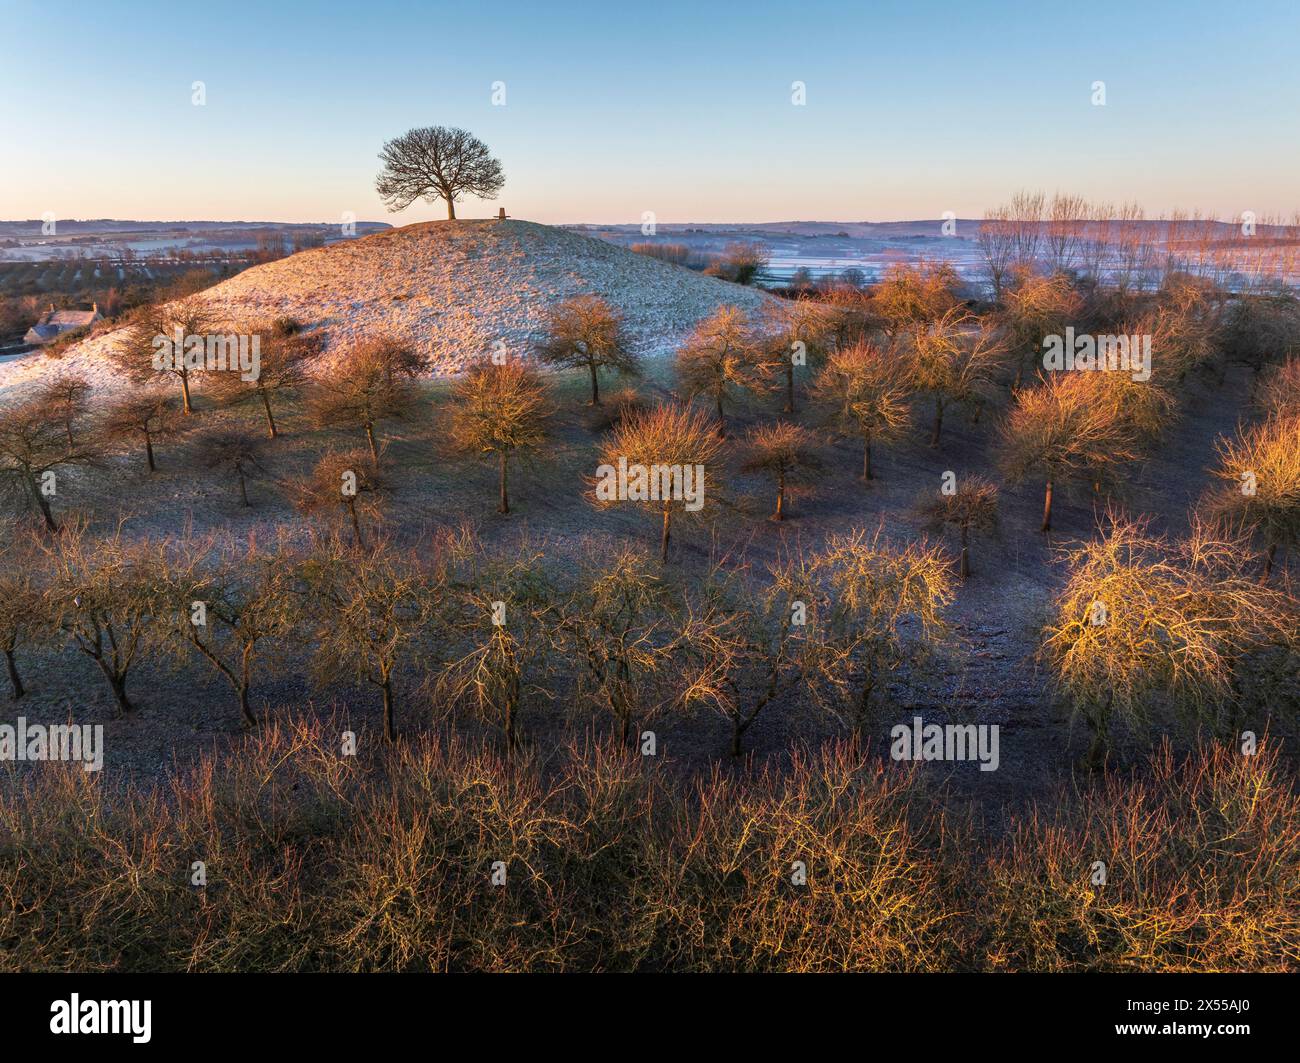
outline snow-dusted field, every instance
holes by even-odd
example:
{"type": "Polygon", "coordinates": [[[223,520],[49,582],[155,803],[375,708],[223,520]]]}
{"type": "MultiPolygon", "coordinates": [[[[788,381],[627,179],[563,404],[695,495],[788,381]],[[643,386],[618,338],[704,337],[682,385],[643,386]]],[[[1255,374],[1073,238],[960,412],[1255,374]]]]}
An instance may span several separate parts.
{"type": "MultiPolygon", "coordinates": [[[[621,310],[640,352],[648,358],[670,353],[698,320],[726,302],[754,310],[772,296],[674,266],[574,232],[522,220],[437,222],[417,224],[311,250],[247,270],[203,293],[227,331],[246,333],[275,317],[288,316],[325,333],[328,353],[340,351],[352,341],[384,330],[407,338],[431,357],[435,375],[453,374],[503,341],[509,354],[526,354],[542,333],[546,310],[568,295],[600,294],[621,310]]],[[[124,388],[108,354],[120,341],[120,332],[105,332],[76,345],[57,360],[36,354],[0,365],[0,397],[9,397],[61,370],[84,374],[96,388],[124,388]]]]}

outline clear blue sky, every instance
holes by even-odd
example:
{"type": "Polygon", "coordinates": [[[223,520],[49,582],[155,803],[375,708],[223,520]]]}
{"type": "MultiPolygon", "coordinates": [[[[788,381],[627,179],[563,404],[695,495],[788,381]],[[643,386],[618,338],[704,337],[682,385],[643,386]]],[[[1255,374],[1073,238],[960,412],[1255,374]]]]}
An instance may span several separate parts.
{"type": "MultiPolygon", "coordinates": [[[[1300,207],[1300,8],[1298,0],[954,2],[638,2],[353,3],[0,0],[0,149],[0,216],[338,220],[342,212],[400,223],[444,216],[440,205],[388,215],[372,188],[381,142],[417,124],[461,125],[481,136],[502,160],[508,181],[500,202],[514,216],[544,221],[636,222],[649,209],[662,221],[877,220],[975,215],[1022,187],[1075,192],[1097,199],[1137,199],[1152,213],[1180,207],[1233,216],[1244,210],[1290,214],[1300,207]],[[191,83],[206,82],[207,106],[191,105],[191,83]],[[807,106],[790,104],[795,79],[807,83],[807,106]],[[1091,85],[1105,81],[1107,106],[1092,106],[1091,85]],[[492,82],[506,84],[506,107],[491,105],[492,82]]],[[[484,216],[490,208],[470,200],[460,213],[484,216]]]]}

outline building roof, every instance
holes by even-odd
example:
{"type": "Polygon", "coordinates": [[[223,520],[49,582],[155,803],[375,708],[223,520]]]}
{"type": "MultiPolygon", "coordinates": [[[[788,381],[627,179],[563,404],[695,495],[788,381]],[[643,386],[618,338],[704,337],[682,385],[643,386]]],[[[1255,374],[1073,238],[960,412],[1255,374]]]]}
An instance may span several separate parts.
{"type": "Polygon", "coordinates": [[[37,323],[28,330],[24,337],[24,342],[30,344],[41,344],[50,342],[65,332],[89,326],[101,320],[103,316],[98,312],[97,303],[89,310],[55,310],[53,306],[41,316],[37,323]]]}

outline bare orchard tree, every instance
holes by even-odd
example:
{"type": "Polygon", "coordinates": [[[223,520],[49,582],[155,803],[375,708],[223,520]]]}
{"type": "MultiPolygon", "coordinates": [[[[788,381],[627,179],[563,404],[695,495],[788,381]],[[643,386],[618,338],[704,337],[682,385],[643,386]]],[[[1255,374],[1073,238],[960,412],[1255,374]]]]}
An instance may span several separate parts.
{"type": "Polygon", "coordinates": [[[272,325],[258,327],[256,333],[261,336],[259,373],[255,379],[247,380],[239,373],[218,374],[217,391],[229,402],[258,402],[263,408],[269,438],[276,439],[280,433],[272,406],[286,394],[302,388],[308,379],[310,368],[321,352],[321,336],[317,333],[290,332],[272,325]]]}
{"type": "Polygon", "coordinates": [[[743,391],[761,388],[764,368],[762,345],[744,311],[735,305],[721,305],[710,315],[698,322],[677,355],[676,372],[683,389],[690,398],[704,396],[713,402],[716,410],[718,436],[726,436],[725,404],[736,402],[743,391]]]}
{"type": "Polygon", "coordinates": [[[835,326],[834,313],[824,302],[802,296],[794,300],[774,301],[764,306],[761,329],[764,334],[768,371],[772,375],[777,390],[781,390],[784,396],[783,413],[794,414],[796,401],[796,368],[817,369],[824,363],[833,342],[835,326]]]}
{"type": "Polygon", "coordinates": [[[740,471],[761,473],[771,480],[776,489],[776,507],[771,519],[778,521],[785,520],[787,488],[795,485],[815,482],[825,466],[820,454],[821,441],[813,431],[791,422],[780,422],[775,424],[758,426],[751,430],[743,440],[744,454],[740,471]]]}
{"type": "Polygon", "coordinates": [[[126,539],[120,526],[110,535],[89,536],[84,521],[70,521],[60,534],[41,542],[48,578],[42,597],[39,622],[48,635],[61,634],[98,666],[111,688],[120,715],[135,708],[127,693],[127,678],[132,667],[149,649],[161,586],[160,575],[164,567],[160,549],[149,542],[133,542],[126,539]]]}
{"type": "Polygon", "coordinates": [[[636,377],[640,375],[639,359],[632,351],[621,313],[599,295],[581,295],[567,299],[547,313],[547,333],[538,348],[538,356],[545,364],[565,368],[586,368],[590,374],[592,406],[600,406],[598,371],[611,370],[619,374],[636,377]]]}
{"type": "Polygon", "coordinates": [[[404,552],[381,540],[368,550],[351,550],[336,537],[321,539],[300,566],[300,581],[305,588],[313,623],[313,673],[322,690],[351,678],[375,686],[381,693],[385,739],[396,742],[396,682],[404,666],[420,661],[428,650],[419,646],[444,595],[436,567],[425,564],[415,552],[404,552]]]}
{"type": "Polygon", "coordinates": [[[122,371],[133,384],[148,384],[162,379],[164,374],[172,376],[180,386],[183,412],[186,416],[193,412],[191,389],[195,373],[185,355],[185,348],[195,341],[206,343],[206,336],[215,330],[215,317],[205,301],[199,294],[191,294],[167,301],[162,301],[143,310],[127,329],[112,356],[122,371]]]}
{"type": "Polygon", "coordinates": [[[450,437],[457,450],[496,458],[499,472],[499,513],[509,513],[508,482],[508,464],[511,456],[539,449],[550,437],[552,408],[545,383],[534,369],[517,361],[499,364],[488,361],[473,366],[453,384],[451,391],[450,437]]]}
{"type": "Polygon", "coordinates": [[[382,516],[382,502],[387,483],[381,467],[372,461],[364,451],[357,449],[343,452],[329,451],[321,457],[310,474],[288,483],[288,492],[296,507],[306,515],[323,518],[327,523],[346,521],[351,527],[355,548],[363,550],[365,543],[362,527],[362,516],[370,524],[377,524],[382,516]]]}
{"type": "Polygon", "coordinates": [[[592,705],[607,711],[620,730],[622,743],[628,743],[634,723],[644,722],[668,699],[665,695],[675,671],[674,654],[676,643],[669,633],[674,596],[656,568],[650,552],[628,545],[612,556],[591,557],[582,563],[577,585],[561,599],[552,637],[557,652],[579,663],[578,690],[592,705]]]}
{"type": "Polygon", "coordinates": [[[864,445],[862,478],[867,482],[873,479],[872,444],[896,441],[910,422],[909,387],[901,378],[896,361],[874,346],[866,343],[834,352],[814,383],[811,397],[828,427],[841,438],[860,438],[864,445]]]}
{"type": "Polygon", "coordinates": [[[505,183],[499,161],[492,156],[484,143],[465,130],[440,126],[415,128],[385,143],[379,157],[384,167],[376,180],[376,189],[391,213],[404,210],[420,197],[431,203],[441,200],[446,201],[449,220],[455,220],[455,200],[466,192],[482,199],[494,199],[505,183]]]}
{"type": "Polygon", "coordinates": [[[912,386],[918,394],[933,401],[934,417],[930,446],[937,447],[940,442],[944,412],[953,404],[963,404],[978,412],[990,398],[994,379],[1004,359],[1006,348],[1003,338],[960,307],[955,307],[934,323],[914,326],[905,361],[912,386]]]}
{"type": "Polygon", "coordinates": [[[703,411],[675,406],[661,405],[646,412],[633,415],[624,420],[601,447],[600,460],[607,474],[615,469],[637,467],[648,475],[665,469],[681,471],[683,488],[686,470],[703,469],[709,485],[706,491],[703,478],[695,486],[698,496],[694,502],[671,491],[632,491],[630,480],[627,492],[602,490],[599,478],[593,483],[595,504],[604,507],[631,503],[659,511],[662,520],[660,563],[667,563],[673,514],[677,514],[683,519],[707,514],[717,499],[723,476],[720,459],[723,445],[703,411]]]}
{"type": "Polygon", "coordinates": [[[57,493],[57,481],[64,469],[97,465],[97,451],[88,441],[74,447],[68,445],[62,423],[52,417],[39,401],[30,401],[0,412],[0,501],[7,501],[18,511],[39,510],[48,530],[54,532],[60,529],[53,515],[50,499],[57,493]]]}
{"type": "Polygon", "coordinates": [[[261,438],[237,427],[214,428],[199,440],[200,459],[205,467],[228,479],[237,482],[242,507],[250,507],[246,480],[265,474],[264,457],[265,444],[261,438]]]}
{"type": "Polygon", "coordinates": [[[252,538],[246,545],[230,541],[220,545],[215,535],[197,541],[187,540],[175,544],[176,557],[167,564],[162,577],[161,603],[154,618],[163,643],[183,660],[196,653],[225,679],[237,699],[243,722],[251,727],[258,722],[251,708],[252,673],[263,658],[273,662],[279,654],[267,650],[272,640],[288,638],[299,628],[302,597],[294,593],[292,577],[298,558],[281,543],[269,551],[260,549],[252,538]]]}
{"type": "Polygon", "coordinates": [[[37,619],[40,613],[40,587],[37,581],[33,555],[36,547],[34,539],[26,534],[20,537],[5,537],[0,543],[0,650],[4,654],[12,698],[16,700],[24,696],[25,688],[18,670],[16,655],[18,648],[32,642],[37,633],[37,619]]]}
{"type": "Polygon", "coordinates": [[[401,352],[405,350],[382,342],[366,341],[352,347],[326,371],[317,376],[307,397],[308,416],[317,427],[365,431],[373,463],[379,463],[380,451],[375,426],[382,420],[405,418],[414,408],[417,396],[412,380],[417,373],[401,352]]]}
{"type": "Polygon", "coordinates": [[[154,445],[160,439],[176,435],[181,429],[181,418],[173,400],[156,389],[138,392],[126,398],[110,410],[104,424],[106,431],[115,438],[143,442],[149,473],[157,470],[154,445]]]}
{"type": "Polygon", "coordinates": [[[41,401],[46,404],[56,413],[63,425],[68,447],[75,448],[74,427],[87,411],[89,405],[90,383],[83,375],[64,372],[40,386],[37,393],[41,401]]]}

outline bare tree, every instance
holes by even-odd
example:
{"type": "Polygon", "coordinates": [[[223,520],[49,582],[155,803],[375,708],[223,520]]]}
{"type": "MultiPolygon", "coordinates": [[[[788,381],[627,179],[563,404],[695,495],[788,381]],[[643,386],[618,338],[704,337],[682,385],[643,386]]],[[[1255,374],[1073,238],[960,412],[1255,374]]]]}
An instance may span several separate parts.
{"type": "Polygon", "coordinates": [[[90,382],[80,374],[64,372],[42,385],[38,391],[38,398],[56,411],[64,426],[68,447],[75,448],[74,427],[87,411],[89,404],[90,382]]]}
{"type": "Polygon", "coordinates": [[[1063,335],[1065,327],[1074,322],[1082,312],[1083,300],[1065,276],[1058,274],[1048,277],[1020,274],[1015,285],[1005,292],[1005,309],[1002,315],[1009,350],[1016,367],[1013,387],[1018,388],[1024,380],[1025,370],[1041,358],[1045,337],[1053,335],[1063,335]]]}
{"type": "Polygon", "coordinates": [[[977,244],[984,259],[991,285],[994,303],[1000,303],[1011,268],[1014,251],[1014,240],[1011,228],[1009,208],[1002,206],[985,212],[984,217],[977,231],[977,244]]]}
{"type": "Polygon", "coordinates": [[[826,709],[850,722],[856,735],[862,734],[876,703],[882,681],[909,660],[932,651],[945,631],[942,611],[952,601],[951,560],[938,548],[922,540],[899,545],[887,541],[879,528],[873,534],[860,529],[833,537],[809,560],[816,593],[808,598],[808,622],[818,641],[814,688],[826,709]]]}
{"type": "Polygon", "coordinates": [[[181,430],[180,416],[172,399],[153,389],[125,398],[109,411],[105,421],[105,428],[112,436],[136,438],[143,442],[149,472],[156,471],[154,444],[157,440],[173,436],[181,430]]]}
{"type": "Polygon", "coordinates": [[[1241,429],[1234,439],[1220,439],[1217,444],[1218,460],[1214,473],[1224,485],[1210,496],[1210,513],[1235,519],[1262,536],[1266,549],[1263,579],[1270,578],[1279,546],[1287,551],[1300,541],[1300,417],[1273,416],[1259,424],[1241,429]]]}
{"type": "Polygon", "coordinates": [[[57,475],[65,469],[98,465],[99,452],[89,441],[70,447],[61,423],[50,418],[49,412],[39,401],[28,401],[0,411],[0,497],[19,511],[31,510],[40,511],[48,531],[59,531],[59,526],[53,515],[50,499],[57,491],[57,475]]]}
{"type": "Polygon", "coordinates": [[[860,345],[833,353],[826,366],[815,381],[812,396],[824,419],[839,436],[863,440],[863,479],[869,481],[874,478],[872,462],[872,444],[878,442],[890,442],[900,437],[911,417],[908,401],[909,391],[901,381],[896,362],[874,346],[860,345]]]}
{"type": "Polygon", "coordinates": [[[396,740],[396,681],[401,664],[412,656],[413,647],[428,631],[432,611],[442,596],[430,582],[427,568],[382,540],[365,552],[347,549],[336,537],[319,542],[301,566],[300,576],[306,586],[315,622],[313,669],[319,682],[327,685],[352,676],[378,688],[381,694],[385,737],[390,743],[396,740]]]}
{"type": "Polygon", "coordinates": [[[884,278],[874,289],[871,296],[872,305],[890,341],[920,325],[937,321],[960,305],[957,295],[959,279],[951,264],[944,262],[923,262],[916,265],[896,264],[889,267],[884,278]]]}
{"type": "Polygon", "coordinates": [[[796,397],[795,386],[796,368],[816,369],[823,364],[831,344],[835,322],[833,312],[826,304],[802,295],[797,300],[768,303],[762,313],[762,330],[765,335],[766,357],[771,370],[783,377],[785,398],[783,413],[795,413],[796,397]]]}
{"type": "Polygon", "coordinates": [[[625,744],[629,739],[634,719],[647,719],[657,709],[655,694],[672,670],[675,642],[669,631],[671,603],[668,586],[653,568],[653,558],[638,548],[626,547],[609,559],[593,559],[584,566],[576,588],[562,598],[555,634],[557,650],[580,663],[580,689],[613,717],[625,744]]]}
{"type": "Polygon", "coordinates": [[[453,383],[450,433],[454,446],[466,452],[496,456],[499,472],[499,513],[509,513],[508,482],[508,461],[513,454],[538,448],[549,436],[552,411],[543,381],[531,367],[515,361],[499,364],[488,361],[477,364],[453,383]]]}
{"type": "Polygon", "coordinates": [[[27,536],[7,537],[0,541],[0,649],[4,654],[12,697],[15,701],[24,696],[25,689],[17,667],[16,652],[20,646],[30,641],[37,631],[40,614],[41,593],[34,574],[34,544],[27,536]]]}
{"type": "Polygon", "coordinates": [[[1002,429],[1002,461],[1008,478],[1013,484],[1035,475],[1045,481],[1042,532],[1050,531],[1054,487],[1064,482],[1081,481],[1095,484],[1138,456],[1133,440],[1112,403],[1100,401],[1098,393],[1087,373],[1052,374],[1039,386],[1020,391],[1002,429]]]}
{"type": "Polygon", "coordinates": [[[159,576],[164,567],[157,546],[127,541],[120,526],[109,536],[90,537],[83,522],[74,521],[65,526],[60,534],[41,544],[50,576],[42,598],[41,620],[49,632],[63,632],[77,649],[93,661],[108,681],[120,714],[133,710],[126,686],[129,672],[149,643],[160,592],[159,576]]]}
{"type": "Polygon", "coordinates": [[[743,472],[760,472],[774,480],[777,492],[776,507],[771,519],[778,521],[785,520],[785,504],[787,487],[795,484],[809,482],[825,467],[819,452],[820,442],[814,432],[788,421],[772,425],[755,427],[744,439],[744,456],[741,467],[743,472]]]}
{"type": "Polygon", "coordinates": [[[298,332],[283,333],[273,325],[259,327],[258,334],[262,336],[259,372],[255,379],[247,380],[239,373],[219,374],[218,391],[228,401],[236,402],[255,401],[261,403],[265,416],[268,437],[275,439],[279,433],[272,405],[284,394],[296,391],[306,384],[311,367],[322,351],[318,335],[298,332]]]}
{"type": "Polygon", "coordinates": [[[212,537],[179,544],[180,555],[169,563],[163,576],[163,601],[156,618],[168,642],[183,653],[195,652],[231,685],[244,721],[249,727],[258,723],[251,706],[252,672],[269,640],[284,638],[297,629],[301,612],[292,577],[297,558],[281,546],[267,553],[251,541],[245,546],[228,541],[220,547],[212,537]]]}
{"type": "Polygon", "coordinates": [[[706,513],[716,500],[721,483],[719,461],[723,445],[703,414],[696,410],[669,405],[662,405],[625,419],[600,449],[602,469],[609,473],[620,468],[636,469],[644,479],[645,490],[627,491],[627,497],[611,497],[596,481],[594,499],[598,505],[609,506],[630,503],[652,507],[660,512],[662,519],[660,561],[667,562],[673,514],[696,516],[706,513]],[[703,473],[699,482],[693,485],[698,494],[698,506],[682,492],[663,489],[663,471],[680,473],[684,488],[686,473],[701,469],[703,473]],[[658,478],[658,490],[650,491],[650,480],[658,478]]]}
{"type": "Polygon", "coordinates": [[[470,650],[441,671],[435,692],[439,700],[465,709],[501,727],[508,756],[520,747],[519,724],[523,710],[534,697],[547,696],[551,671],[550,648],[561,620],[556,608],[556,592],[548,579],[539,554],[530,551],[508,561],[489,564],[470,582],[462,582],[456,591],[461,613],[456,630],[469,635],[470,650]]]}
{"type": "Polygon", "coordinates": [[[1069,548],[1061,556],[1068,575],[1044,632],[1042,652],[1054,675],[1058,690],[1087,722],[1093,736],[1087,759],[1091,767],[1100,767],[1109,748],[1111,724],[1117,718],[1131,725],[1148,725],[1156,703],[1166,704],[1191,723],[1220,724],[1222,711],[1238,697],[1233,678],[1249,653],[1271,642],[1295,645],[1294,603],[1286,595],[1257,585],[1247,571],[1257,558],[1246,541],[1195,524],[1188,540],[1176,543],[1151,535],[1143,522],[1112,518],[1094,540],[1069,548]]]}
{"type": "Polygon", "coordinates": [[[1080,260],[1084,232],[1088,211],[1087,203],[1082,196],[1057,194],[1052,197],[1047,209],[1047,224],[1045,237],[1048,266],[1052,272],[1069,273],[1073,271],[1080,260]]]}
{"type": "Polygon", "coordinates": [[[933,399],[934,419],[930,445],[937,447],[940,441],[944,413],[953,403],[962,403],[979,410],[988,399],[1006,349],[1001,337],[980,326],[977,319],[961,307],[955,307],[934,322],[916,326],[911,334],[907,362],[910,383],[917,392],[933,399]]]}
{"type": "Polygon", "coordinates": [[[960,556],[959,575],[964,580],[971,575],[969,555],[971,534],[992,532],[998,528],[998,493],[996,485],[979,475],[970,475],[942,484],[940,490],[933,494],[927,493],[917,505],[929,531],[938,533],[946,526],[957,529],[960,542],[960,556]]]}
{"type": "Polygon", "coordinates": [[[322,515],[329,519],[345,519],[351,527],[355,546],[363,550],[365,543],[362,528],[362,515],[372,523],[380,518],[380,502],[387,483],[381,469],[363,450],[329,452],[322,456],[308,476],[289,483],[289,491],[298,509],[307,515],[322,515]]]}
{"type": "Polygon", "coordinates": [[[379,462],[380,451],[376,436],[376,426],[383,420],[405,418],[415,406],[416,394],[411,375],[403,367],[408,363],[395,357],[395,351],[403,348],[392,348],[383,343],[364,342],[349,349],[326,371],[318,374],[308,395],[309,416],[317,426],[364,431],[373,461],[379,462]]]}
{"type": "Polygon", "coordinates": [[[717,430],[720,437],[726,436],[725,404],[736,401],[739,391],[758,387],[761,382],[761,345],[744,313],[738,306],[720,305],[714,312],[698,323],[677,355],[676,370],[679,379],[689,398],[705,395],[714,402],[718,421],[717,430]]]}
{"type": "Polygon", "coordinates": [[[756,587],[742,578],[742,574],[715,568],[691,597],[680,640],[685,685],[681,700],[684,708],[704,707],[723,717],[731,726],[730,754],[740,757],[744,737],[766,709],[803,685],[815,659],[800,608],[814,598],[809,569],[799,554],[781,556],[770,567],[764,585],[756,587]]]}
{"type": "Polygon", "coordinates": [[[181,387],[182,411],[186,416],[193,412],[191,387],[196,370],[192,366],[191,348],[197,344],[202,350],[195,349],[193,354],[206,356],[206,338],[215,328],[215,315],[201,295],[194,293],[156,303],[144,309],[124,333],[113,353],[114,360],[132,382],[139,384],[154,383],[164,374],[173,377],[181,387]]]}
{"type": "Polygon", "coordinates": [[[266,470],[263,464],[265,449],[263,440],[237,427],[214,429],[200,438],[197,442],[201,460],[206,468],[237,480],[242,507],[250,507],[247,487],[248,478],[264,474],[266,470]]]}
{"type": "Polygon", "coordinates": [[[610,371],[629,376],[640,376],[640,361],[633,352],[620,313],[604,299],[596,295],[582,295],[567,299],[547,313],[546,337],[538,347],[538,356],[545,364],[565,368],[581,368],[589,371],[591,384],[591,405],[600,405],[599,371],[610,371]]]}
{"type": "Polygon", "coordinates": [[[495,199],[505,182],[499,161],[492,156],[484,143],[463,129],[433,126],[416,128],[385,143],[379,157],[384,166],[376,181],[376,189],[391,213],[403,210],[420,197],[431,203],[441,200],[446,201],[449,221],[455,219],[455,201],[466,192],[482,199],[495,199]]]}

